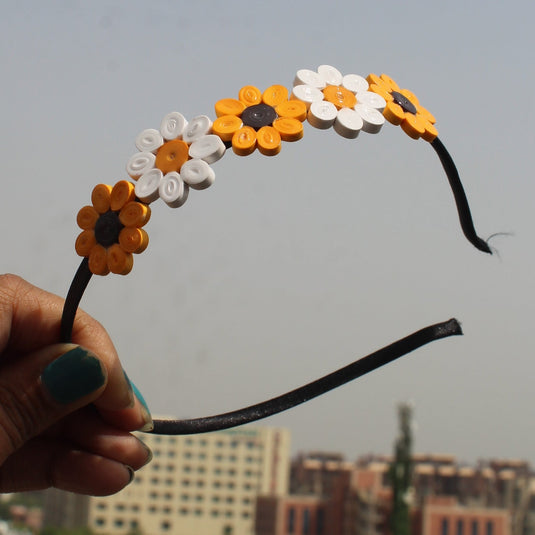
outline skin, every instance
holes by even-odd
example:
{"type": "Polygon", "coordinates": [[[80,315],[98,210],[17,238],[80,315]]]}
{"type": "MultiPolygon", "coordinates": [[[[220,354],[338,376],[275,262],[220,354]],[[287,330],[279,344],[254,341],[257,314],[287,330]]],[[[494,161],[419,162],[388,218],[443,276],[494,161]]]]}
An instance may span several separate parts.
{"type": "Polygon", "coordinates": [[[55,487],[77,493],[95,495],[108,495],[119,491],[132,481],[133,472],[150,461],[151,455],[147,447],[130,432],[150,424],[150,416],[132,392],[112,343],[103,327],[82,310],[77,313],[73,328],[72,344],[57,344],[63,304],[63,299],[38,288],[14,275],[0,275],[0,492],[15,492],[55,487]],[[54,400],[40,380],[43,368],[76,345],[80,345],[94,353],[100,361],[106,380],[101,388],[68,405],[61,405],[54,400]]]}

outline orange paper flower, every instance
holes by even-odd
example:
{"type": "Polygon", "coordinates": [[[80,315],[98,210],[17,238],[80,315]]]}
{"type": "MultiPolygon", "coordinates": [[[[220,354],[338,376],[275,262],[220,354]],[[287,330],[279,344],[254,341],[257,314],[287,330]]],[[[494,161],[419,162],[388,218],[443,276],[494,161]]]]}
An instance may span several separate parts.
{"type": "Polygon", "coordinates": [[[125,275],[131,271],[133,264],[132,253],[142,253],[148,245],[148,234],[141,228],[148,222],[151,213],[150,208],[147,204],[135,200],[134,184],[124,180],[119,182],[113,187],[103,184],[97,185],[93,190],[91,198],[93,206],[85,206],[78,212],[77,222],[82,231],[77,238],[75,246],[77,254],[88,258],[89,269],[93,274],[105,275],[110,272],[125,275]]]}
{"type": "Polygon", "coordinates": [[[370,85],[369,90],[381,95],[386,101],[386,106],[383,112],[386,119],[394,125],[400,125],[403,130],[413,139],[417,139],[421,137],[428,142],[431,142],[439,135],[434,125],[436,121],[433,115],[426,109],[420,105],[416,96],[410,91],[406,89],[401,89],[393,79],[382,73],[380,77],[372,73],[366,78],[370,85]]]}
{"type": "Polygon", "coordinates": [[[262,154],[271,156],[279,153],[281,149],[281,141],[297,141],[303,137],[303,127],[302,123],[306,118],[306,106],[301,102],[288,99],[288,90],[282,85],[272,85],[262,93],[259,89],[253,86],[245,86],[240,90],[238,99],[227,98],[218,101],[215,106],[215,111],[218,118],[213,124],[212,131],[227,143],[231,143],[233,150],[236,154],[244,156],[252,153],[257,148],[262,154]]]}

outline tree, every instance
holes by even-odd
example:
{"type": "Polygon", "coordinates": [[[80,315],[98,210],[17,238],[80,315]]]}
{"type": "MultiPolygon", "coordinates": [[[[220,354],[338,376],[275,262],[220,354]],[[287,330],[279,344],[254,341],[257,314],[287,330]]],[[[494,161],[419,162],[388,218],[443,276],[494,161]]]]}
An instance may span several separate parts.
{"type": "Polygon", "coordinates": [[[403,403],[398,406],[399,435],[395,442],[394,453],[394,460],[390,468],[390,480],[392,487],[392,513],[391,522],[393,535],[410,535],[410,524],[409,511],[411,490],[412,472],[412,434],[411,427],[412,407],[407,403],[403,403]]]}

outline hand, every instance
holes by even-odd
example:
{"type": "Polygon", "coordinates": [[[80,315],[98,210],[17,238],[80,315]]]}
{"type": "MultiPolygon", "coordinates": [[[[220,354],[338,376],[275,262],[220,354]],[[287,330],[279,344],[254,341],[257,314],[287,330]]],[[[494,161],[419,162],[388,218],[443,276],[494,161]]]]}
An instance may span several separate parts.
{"type": "Polygon", "coordinates": [[[115,350],[104,328],[86,313],[78,311],[73,327],[72,344],[57,344],[63,303],[61,298],[46,292],[13,275],[0,275],[0,492],[26,491],[54,487],[83,494],[106,495],[117,492],[132,481],[134,472],[151,460],[150,450],[128,431],[151,429],[152,419],[141,394],[134,395],[132,385],[123,370],[115,350]]]}

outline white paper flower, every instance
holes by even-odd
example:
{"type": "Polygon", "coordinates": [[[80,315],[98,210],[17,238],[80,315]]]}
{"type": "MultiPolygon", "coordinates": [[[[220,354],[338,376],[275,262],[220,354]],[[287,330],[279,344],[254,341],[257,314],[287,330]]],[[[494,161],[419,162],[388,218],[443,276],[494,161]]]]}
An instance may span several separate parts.
{"type": "Polygon", "coordinates": [[[218,136],[211,134],[212,122],[206,115],[197,116],[188,122],[183,115],[177,112],[171,112],[164,117],[159,129],[145,129],[137,136],[135,144],[139,151],[130,158],[127,164],[127,172],[136,181],[135,192],[137,197],[147,204],[161,197],[170,207],[179,207],[186,201],[190,187],[194,189],[205,189],[214,182],[215,174],[210,165],[220,159],[224,154],[226,149],[224,144],[218,136]]]}
{"type": "Polygon", "coordinates": [[[382,112],[386,104],[384,98],[377,94],[368,90],[369,85],[365,78],[355,74],[342,75],[340,71],[334,67],[327,65],[320,65],[316,71],[305,69],[297,71],[294,81],[292,96],[306,103],[308,108],[307,119],[312,126],[322,129],[327,129],[333,126],[334,130],[342,136],[348,138],[356,138],[361,130],[370,133],[378,133],[385,121],[382,112]]]}

